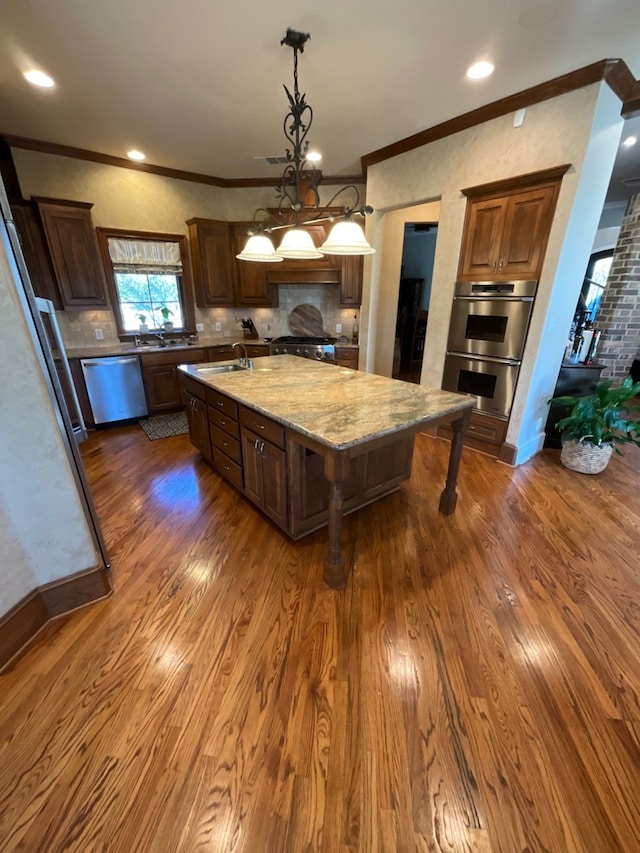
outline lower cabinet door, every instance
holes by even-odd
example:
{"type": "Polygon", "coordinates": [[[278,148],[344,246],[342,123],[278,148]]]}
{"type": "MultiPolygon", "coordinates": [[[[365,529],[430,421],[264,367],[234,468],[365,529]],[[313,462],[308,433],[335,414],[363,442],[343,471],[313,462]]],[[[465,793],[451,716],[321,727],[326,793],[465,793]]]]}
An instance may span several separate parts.
{"type": "Polygon", "coordinates": [[[263,478],[263,511],[281,527],[287,527],[286,461],[286,452],[263,440],[261,447],[263,478]]]}
{"type": "Polygon", "coordinates": [[[182,402],[176,369],[174,365],[160,365],[143,368],[143,377],[147,398],[147,403],[149,414],[156,414],[164,411],[178,409],[182,407],[182,402]]]}
{"type": "Polygon", "coordinates": [[[247,430],[243,429],[241,433],[241,439],[244,474],[244,489],[246,496],[261,508],[263,504],[262,463],[262,458],[259,453],[259,448],[260,438],[247,430]]]}
{"type": "Polygon", "coordinates": [[[244,489],[246,496],[265,512],[280,527],[287,529],[288,520],[286,486],[286,452],[244,428],[241,429],[244,476],[244,489]]]}
{"type": "Polygon", "coordinates": [[[212,461],[209,433],[209,428],[206,403],[188,393],[185,395],[186,409],[191,443],[196,447],[207,460],[212,461]]]}

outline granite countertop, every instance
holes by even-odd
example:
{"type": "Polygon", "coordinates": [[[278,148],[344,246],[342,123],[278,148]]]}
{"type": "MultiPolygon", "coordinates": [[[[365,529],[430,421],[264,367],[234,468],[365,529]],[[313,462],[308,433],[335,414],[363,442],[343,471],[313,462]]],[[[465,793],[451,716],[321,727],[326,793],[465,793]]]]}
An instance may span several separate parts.
{"type": "Polygon", "coordinates": [[[205,365],[183,365],[179,368],[183,373],[298,432],[334,449],[345,449],[400,430],[474,407],[476,398],[467,395],[425,388],[414,384],[288,355],[254,358],[254,369],[227,373],[209,374],[199,372],[205,365]]]}
{"type": "Polygon", "coordinates": [[[184,350],[200,349],[219,346],[227,346],[236,342],[240,342],[248,345],[267,344],[263,339],[257,339],[244,341],[237,337],[219,338],[206,338],[200,337],[197,342],[190,344],[183,343],[175,344],[168,344],[164,347],[154,344],[141,345],[137,347],[130,343],[126,343],[102,345],[92,345],[80,347],[66,347],[67,358],[93,358],[162,352],[170,352],[184,350]]]}

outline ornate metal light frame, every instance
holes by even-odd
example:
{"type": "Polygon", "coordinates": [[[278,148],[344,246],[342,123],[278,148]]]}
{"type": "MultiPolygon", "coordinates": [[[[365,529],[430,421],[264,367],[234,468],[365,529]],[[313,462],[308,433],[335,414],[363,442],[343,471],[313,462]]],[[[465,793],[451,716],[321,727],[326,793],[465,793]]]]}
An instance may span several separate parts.
{"type": "Polygon", "coordinates": [[[259,208],[255,211],[247,245],[237,257],[241,260],[267,262],[278,262],[286,258],[304,259],[320,257],[324,254],[349,255],[371,254],[375,251],[368,243],[359,224],[353,221],[354,216],[364,217],[374,212],[370,205],[361,204],[359,190],[355,184],[342,186],[325,205],[321,208],[318,188],[323,176],[312,163],[307,167],[309,145],[308,136],[313,120],[313,111],[304,94],[300,94],[298,80],[298,55],[304,52],[304,47],[311,35],[289,29],[280,43],[293,49],[293,93],[284,85],[290,107],[284,119],[283,130],[289,146],[286,150],[287,164],[284,169],[280,183],[275,189],[279,202],[275,212],[266,208],[259,208]],[[303,226],[328,221],[337,221],[324,245],[316,249],[309,233],[303,231],[303,226]],[[336,214],[331,208],[344,193],[352,193],[352,204],[342,204],[342,211],[336,214]],[[285,236],[279,249],[275,250],[268,235],[277,230],[285,230],[285,236]],[[312,197],[313,205],[305,204],[312,197]]]}

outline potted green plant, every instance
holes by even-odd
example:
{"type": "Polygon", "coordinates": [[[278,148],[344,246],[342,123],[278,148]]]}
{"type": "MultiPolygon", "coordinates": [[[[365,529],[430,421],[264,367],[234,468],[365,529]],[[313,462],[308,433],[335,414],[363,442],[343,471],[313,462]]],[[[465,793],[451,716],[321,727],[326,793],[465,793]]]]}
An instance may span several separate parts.
{"type": "Polygon", "coordinates": [[[142,333],[148,332],[149,330],[147,323],[147,317],[145,313],[140,313],[136,315],[139,322],[139,331],[142,333]]]}
{"type": "Polygon", "coordinates": [[[618,445],[633,443],[640,448],[640,406],[631,401],[640,394],[640,382],[634,384],[630,375],[619,385],[614,387],[611,379],[597,385],[593,394],[579,398],[568,396],[554,398],[554,403],[573,406],[569,415],[558,422],[556,427],[560,430],[562,443],[561,462],[565,467],[584,473],[597,474],[605,469],[614,450],[621,455],[618,445]]]}
{"type": "Polygon", "coordinates": [[[173,311],[165,305],[163,305],[158,309],[162,315],[163,321],[163,328],[167,331],[171,331],[173,328],[173,323],[169,319],[170,316],[173,316],[173,311]]]}

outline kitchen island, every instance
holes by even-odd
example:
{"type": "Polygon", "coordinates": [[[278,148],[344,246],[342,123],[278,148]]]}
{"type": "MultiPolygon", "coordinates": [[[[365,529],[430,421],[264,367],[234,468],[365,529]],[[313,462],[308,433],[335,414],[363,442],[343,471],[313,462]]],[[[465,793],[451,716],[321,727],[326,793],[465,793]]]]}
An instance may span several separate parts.
{"type": "Polygon", "coordinates": [[[414,435],[428,427],[451,423],[453,434],[446,484],[440,499],[440,512],[453,514],[457,500],[456,485],[463,435],[476,399],[465,395],[437,390],[293,356],[282,355],[255,359],[253,369],[226,369],[220,364],[180,365],[179,371],[187,406],[191,439],[209,462],[295,540],[328,523],[329,545],[324,568],[324,579],[332,588],[344,584],[348,571],[340,545],[342,515],[392,492],[411,475],[414,435]]]}

